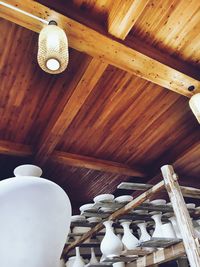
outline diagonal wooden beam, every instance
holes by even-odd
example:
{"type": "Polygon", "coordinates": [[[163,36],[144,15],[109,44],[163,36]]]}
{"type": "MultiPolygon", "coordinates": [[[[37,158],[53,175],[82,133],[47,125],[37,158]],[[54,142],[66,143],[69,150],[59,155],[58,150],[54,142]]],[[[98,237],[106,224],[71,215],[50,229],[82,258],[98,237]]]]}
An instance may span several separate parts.
{"type": "Polygon", "coordinates": [[[149,1],[150,0],[123,0],[125,1],[118,0],[114,0],[112,4],[110,12],[108,15],[108,29],[109,33],[116,37],[121,39],[125,39],[128,34],[137,20],[138,19],[145,8],[149,1]]]}
{"type": "Polygon", "coordinates": [[[64,133],[78,113],[89,95],[94,88],[107,66],[107,64],[97,59],[93,58],[89,64],[80,78],[77,82],[72,84],[72,88],[69,90],[73,91],[70,97],[67,101],[63,107],[62,111],[55,115],[53,119],[46,128],[44,133],[38,145],[36,155],[36,159],[38,163],[43,165],[56,147],[56,146],[60,141],[64,133]]]}
{"type": "MultiPolygon", "coordinates": [[[[4,2],[48,21],[52,20],[56,20],[61,27],[66,31],[69,39],[69,45],[73,48],[79,51],[84,52],[92,56],[103,60],[108,63],[154,83],[183,95],[190,97],[195,93],[200,92],[200,81],[190,77],[187,75],[169,66],[161,63],[160,62],[118,42],[95,31],[90,28],[79,23],[34,1],[28,0],[5,0],[4,2]],[[193,85],[195,89],[192,93],[187,89],[193,85]]],[[[44,23],[39,20],[30,17],[23,13],[20,13],[11,9],[1,5],[2,1],[1,0],[0,16],[11,21],[29,29],[38,32],[44,27],[44,23]]]]}
{"type": "MultiPolygon", "coordinates": [[[[71,166],[96,170],[104,172],[108,172],[117,174],[122,175],[133,176],[138,177],[142,177],[146,176],[146,173],[137,167],[130,167],[124,164],[119,163],[115,162],[98,159],[75,154],[58,151],[54,151],[50,159],[59,163],[65,164],[71,166]]],[[[24,157],[33,156],[34,152],[31,146],[0,140],[0,154],[13,156],[24,157]]]]}
{"type": "Polygon", "coordinates": [[[52,155],[51,159],[60,163],[63,163],[67,165],[78,167],[80,167],[106,172],[114,173],[122,175],[132,176],[139,177],[143,177],[147,176],[147,174],[135,166],[130,168],[130,167],[124,164],[119,163],[110,161],[102,160],[90,157],[83,156],[59,151],[55,151],[52,155]]]}

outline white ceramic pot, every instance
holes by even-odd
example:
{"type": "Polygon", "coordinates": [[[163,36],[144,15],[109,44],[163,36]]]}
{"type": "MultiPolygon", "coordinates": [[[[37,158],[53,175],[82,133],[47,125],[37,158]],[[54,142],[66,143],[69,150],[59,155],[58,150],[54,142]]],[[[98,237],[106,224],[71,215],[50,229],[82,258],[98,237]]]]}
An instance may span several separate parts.
{"type": "Polygon", "coordinates": [[[66,263],[66,267],[72,267],[75,259],[77,257],[75,256],[71,256],[73,257],[69,257],[68,261],[66,263]]]}
{"type": "Polygon", "coordinates": [[[80,250],[79,247],[77,247],[75,248],[76,252],[76,256],[74,262],[73,260],[73,264],[72,267],[84,267],[85,265],[85,261],[84,263],[83,259],[80,254],[80,250]]]}
{"type": "Polygon", "coordinates": [[[171,221],[173,228],[176,234],[176,237],[180,239],[182,239],[182,235],[181,234],[177,223],[176,218],[177,217],[173,216],[169,218],[169,221],[171,221]]]}
{"type": "Polygon", "coordinates": [[[62,258],[60,261],[59,267],[66,267],[65,262],[62,258]]]}
{"type": "Polygon", "coordinates": [[[8,267],[12,266],[19,267],[25,266],[34,267],[42,267],[46,266],[51,267],[59,266],[61,254],[69,231],[71,218],[71,205],[68,197],[62,188],[49,180],[37,177],[34,175],[41,175],[42,171],[39,167],[31,165],[17,167],[14,172],[17,177],[6,179],[0,182],[0,197],[1,201],[0,210],[1,217],[0,224],[0,266],[8,267]],[[9,255],[12,250],[12,257],[9,255]]]}
{"type": "MultiPolygon", "coordinates": [[[[86,233],[90,230],[92,229],[90,227],[76,226],[72,229],[72,233],[77,234],[82,234],[86,233]]],[[[74,239],[77,240],[81,237],[77,235],[78,236],[74,236],[74,239]]],[[[90,242],[90,239],[88,239],[83,242],[86,243],[90,242]]]]}
{"type": "Polygon", "coordinates": [[[142,223],[137,224],[137,225],[140,229],[141,234],[140,237],[139,241],[142,242],[144,242],[150,240],[151,238],[150,234],[148,233],[146,228],[147,224],[144,222],[142,223]]]}
{"type": "Polygon", "coordinates": [[[162,222],[161,220],[162,214],[158,213],[160,214],[156,214],[151,217],[155,222],[155,229],[153,233],[152,237],[158,238],[162,238],[163,237],[162,226],[162,222]]]}
{"type": "Polygon", "coordinates": [[[163,237],[166,238],[177,238],[176,234],[171,222],[167,222],[169,223],[162,224],[161,228],[162,226],[162,229],[163,237]]]}
{"type": "Polygon", "coordinates": [[[111,221],[107,221],[103,223],[106,229],[106,232],[104,237],[101,243],[100,248],[103,255],[107,257],[118,256],[121,254],[123,247],[122,243],[119,238],[115,235],[112,226],[113,222],[111,221]]]}
{"type": "Polygon", "coordinates": [[[98,261],[95,254],[94,249],[95,248],[91,248],[91,257],[89,263],[89,265],[96,264],[98,264],[98,261]]]}
{"type": "Polygon", "coordinates": [[[122,222],[121,224],[124,230],[124,234],[122,238],[122,243],[123,243],[125,248],[129,250],[136,248],[139,244],[139,241],[132,233],[129,226],[130,226],[131,222],[122,222]]]}

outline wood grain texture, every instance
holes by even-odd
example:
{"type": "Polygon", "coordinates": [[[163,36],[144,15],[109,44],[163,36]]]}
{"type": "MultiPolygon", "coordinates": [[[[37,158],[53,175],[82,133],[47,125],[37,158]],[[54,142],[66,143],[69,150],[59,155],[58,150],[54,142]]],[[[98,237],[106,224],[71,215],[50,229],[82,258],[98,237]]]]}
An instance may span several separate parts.
{"type": "Polygon", "coordinates": [[[0,144],[0,154],[14,156],[25,157],[32,156],[33,154],[33,149],[29,146],[21,144],[9,142],[10,141],[2,141],[1,139],[0,144]]]}
{"type": "Polygon", "coordinates": [[[145,8],[149,1],[150,0],[124,0],[126,1],[115,0],[112,6],[108,16],[108,29],[109,33],[120,39],[125,39],[129,32],[132,28],[135,23],[140,16],[142,12],[145,8]]]}
{"type": "Polygon", "coordinates": [[[140,170],[136,166],[131,168],[129,166],[115,162],[101,160],[89,157],[63,152],[58,151],[54,151],[52,155],[51,159],[57,162],[61,162],[62,163],[70,166],[81,167],[93,170],[98,170],[98,171],[114,173],[129,176],[144,177],[148,175],[146,174],[140,170]]]}
{"type": "MultiPolygon", "coordinates": [[[[36,154],[36,159],[40,164],[44,164],[53,151],[60,140],[62,138],[65,131],[69,126],[80,110],[82,106],[91,92],[101,76],[105,70],[108,65],[103,62],[95,58],[91,60],[91,61],[87,67],[84,71],[84,73],[80,78],[80,73],[82,70],[77,73],[77,77],[73,79],[78,83],[72,83],[72,87],[69,91],[74,90],[69,98],[67,95],[67,99],[63,98],[65,104],[61,113],[54,113],[54,118],[49,122],[49,126],[47,126],[45,131],[44,136],[38,146],[36,154]]],[[[60,109],[57,110],[60,111],[60,109]]]]}
{"type": "MultiPolygon", "coordinates": [[[[61,27],[65,30],[69,38],[69,45],[73,48],[79,51],[84,52],[94,57],[101,59],[108,63],[154,83],[162,86],[183,95],[189,97],[193,95],[193,93],[187,90],[189,86],[195,86],[196,92],[200,92],[200,82],[168,66],[163,64],[136,51],[101,34],[50,9],[36,2],[28,0],[23,1],[23,5],[19,0],[6,0],[5,2],[15,6],[42,18],[46,20],[56,20],[61,27]]],[[[33,19],[4,7],[2,7],[0,11],[0,16],[27,28],[38,32],[42,29],[44,25],[36,19],[33,24],[33,19]]]]}
{"type": "Polygon", "coordinates": [[[167,262],[171,260],[173,260],[185,255],[185,251],[183,243],[178,243],[180,244],[177,244],[167,248],[159,250],[153,253],[143,257],[141,257],[134,262],[132,263],[127,264],[127,267],[139,267],[150,266],[154,266],[154,264],[159,264],[167,262]]]}
{"type": "Polygon", "coordinates": [[[144,11],[140,20],[137,20],[131,33],[129,34],[143,41],[150,45],[153,45],[156,49],[168,54],[173,55],[173,57],[180,58],[186,61],[191,63],[195,66],[199,68],[200,66],[199,62],[200,56],[200,34],[199,30],[200,14],[200,2],[197,0],[186,1],[184,0],[166,1],[160,0],[151,0],[146,7],[144,11]]]}
{"type": "Polygon", "coordinates": [[[164,179],[166,188],[170,198],[172,205],[176,218],[180,231],[183,241],[187,256],[191,267],[198,267],[200,262],[200,246],[198,238],[196,238],[194,230],[191,219],[183,198],[180,187],[177,180],[177,177],[172,166],[168,165],[164,165],[166,166],[161,167],[162,174],[164,179]]]}

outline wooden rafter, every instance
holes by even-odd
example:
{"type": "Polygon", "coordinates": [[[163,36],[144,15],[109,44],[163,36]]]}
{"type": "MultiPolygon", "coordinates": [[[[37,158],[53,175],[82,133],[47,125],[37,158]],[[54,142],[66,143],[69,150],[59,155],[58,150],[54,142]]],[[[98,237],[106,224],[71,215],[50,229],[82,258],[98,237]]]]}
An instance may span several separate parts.
{"type": "MultiPolygon", "coordinates": [[[[84,52],[92,56],[103,60],[108,63],[126,71],[164,87],[183,95],[190,97],[195,93],[193,92],[188,91],[189,86],[193,86],[196,88],[195,92],[200,92],[200,82],[182,73],[171,67],[140,53],[135,50],[105,36],[77,22],[50,9],[49,8],[34,1],[28,0],[21,1],[17,0],[5,0],[5,2],[34,15],[42,18],[48,21],[52,20],[56,20],[61,27],[66,30],[69,40],[69,45],[73,48],[79,51],[84,52]]],[[[38,32],[42,29],[44,25],[41,21],[31,18],[24,14],[10,9],[6,7],[1,6],[0,12],[0,16],[18,24],[31,30],[38,32]]]]}
{"type": "MultiPolygon", "coordinates": [[[[58,151],[54,151],[51,156],[50,159],[57,162],[68,165],[69,166],[73,166],[83,168],[87,168],[100,171],[105,172],[115,173],[120,175],[124,175],[140,177],[145,177],[146,173],[139,169],[140,168],[134,167],[130,168],[130,167],[124,164],[119,163],[110,161],[100,160],[95,158],[89,157],[68,153],[58,151]]],[[[25,157],[32,156],[35,155],[31,146],[15,143],[7,141],[0,141],[0,154],[5,155],[25,157]]]]}
{"type": "MultiPolygon", "coordinates": [[[[40,164],[44,164],[55,148],[63,136],[64,133],[80,110],[83,104],[95,86],[101,76],[105,70],[107,66],[107,64],[97,59],[93,58],[76,84],[72,83],[73,91],[69,99],[67,95],[67,100],[61,112],[57,114],[54,114],[54,118],[50,122],[45,131],[38,146],[36,154],[36,159],[40,164]]],[[[65,102],[65,99],[61,100],[65,102]]]]}
{"type": "Polygon", "coordinates": [[[7,141],[0,141],[0,154],[13,156],[26,157],[31,156],[33,155],[33,151],[31,147],[26,145],[20,144],[15,143],[7,141]]]}
{"type": "Polygon", "coordinates": [[[119,0],[115,0],[112,4],[112,6],[109,14],[108,15],[108,29],[109,33],[120,39],[125,39],[125,38],[128,34],[146,6],[148,4],[149,0],[129,0],[123,1],[119,0]]]}
{"type": "Polygon", "coordinates": [[[77,167],[81,167],[105,172],[109,172],[124,175],[130,176],[141,177],[148,176],[142,171],[138,169],[140,168],[134,167],[130,168],[130,167],[124,164],[114,162],[110,161],[101,160],[89,157],[77,155],[74,155],[70,153],[55,151],[52,155],[51,159],[52,159],[60,163],[64,163],[64,164],[77,167]]]}

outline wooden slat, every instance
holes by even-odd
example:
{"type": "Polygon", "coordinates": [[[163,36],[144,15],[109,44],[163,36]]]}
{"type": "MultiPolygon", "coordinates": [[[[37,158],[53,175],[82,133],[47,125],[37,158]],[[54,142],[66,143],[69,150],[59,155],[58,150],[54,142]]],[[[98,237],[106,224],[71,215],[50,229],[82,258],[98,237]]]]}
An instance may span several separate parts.
{"type": "Polygon", "coordinates": [[[50,122],[44,133],[43,137],[39,143],[36,155],[36,159],[40,164],[44,164],[53,151],[60,140],[63,136],[64,133],[80,110],[85,101],[91,92],[101,76],[105,70],[108,65],[97,59],[93,58],[87,67],[82,76],[78,81],[76,85],[72,84],[73,91],[70,97],[64,106],[62,111],[53,118],[50,122]]]}
{"type": "Polygon", "coordinates": [[[124,164],[122,164],[110,161],[106,161],[89,157],[76,155],[69,153],[57,151],[53,153],[52,158],[54,160],[60,163],[64,163],[64,164],[77,167],[81,167],[105,172],[109,172],[124,175],[140,177],[144,177],[147,175],[143,172],[139,168],[135,167],[130,168],[130,167],[124,164]]]}
{"type": "Polygon", "coordinates": [[[143,191],[148,189],[152,187],[154,185],[149,184],[137,183],[125,182],[120,183],[117,187],[117,189],[130,190],[137,190],[142,191],[143,189],[143,191]]]}
{"type": "Polygon", "coordinates": [[[185,251],[183,243],[182,242],[164,249],[158,250],[155,252],[146,256],[142,257],[141,257],[134,262],[126,265],[128,266],[126,267],[137,267],[152,266],[150,265],[165,263],[165,262],[173,260],[185,255],[185,251]]]}
{"type": "Polygon", "coordinates": [[[195,188],[191,187],[189,187],[181,186],[180,189],[181,187],[181,191],[184,197],[187,197],[200,199],[200,189],[195,188]]]}
{"type": "Polygon", "coordinates": [[[128,0],[124,1],[118,0],[114,0],[116,1],[113,1],[111,9],[108,16],[108,29],[109,33],[121,39],[125,39],[125,38],[128,34],[146,6],[148,4],[149,0],[128,0]]]}
{"type": "Polygon", "coordinates": [[[161,169],[163,177],[165,182],[166,188],[174,210],[181,234],[188,259],[191,267],[199,267],[200,259],[200,245],[198,239],[199,238],[196,238],[191,218],[190,219],[189,213],[187,209],[177,180],[177,176],[174,171],[173,167],[169,165],[164,165],[161,169]]]}
{"type": "Polygon", "coordinates": [[[2,141],[1,139],[0,144],[0,154],[14,156],[24,157],[31,156],[33,153],[32,148],[30,146],[16,143],[11,142],[7,141],[2,141]]]}
{"type": "MultiPolygon", "coordinates": [[[[164,181],[161,181],[161,182],[157,184],[153,187],[147,191],[143,193],[139,196],[123,207],[112,214],[106,219],[109,220],[115,220],[123,215],[127,214],[130,211],[134,208],[141,204],[151,196],[157,192],[158,192],[164,188],[164,181]]],[[[69,251],[83,242],[94,235],[98,232],[104,227],[102,222],[98,224],[89,231],[86,233],[79,239],[74,242],[70,245],[64,248],[63,253],[64,254],[68,253],[69,251]]]]}
{"type": "Polygon", "coordinates": [[[150,240],[143,242],[139,245],[142,247],[146,247],[161,248],[165,248],[180,242],[182,241],[181,239],[173,238],[151,238],[150,240]]]}
{"type": "MultiPolygon", "coordinates": [[[[145,79],[188,97],[191,97],[195,92],[188,92],[188,87],[193,85],[196,88],[195,93],[200,92],[200,82],[180,72],[138,52],[95,31],[81,24],[46,7],[34,1],[26,0],[22,1],[16,0],[5,0],[5,2],[24,10],[49,21],[53,19],[57,21],[60,26],[65,29],[69,39],[69,45],[73,48],[80,51],[103,60],[108,63],[145,79]]],[[[0,12],[0,16],[14,22],[31,30],[38,32],[43,28],[42,22],[29,17],[25,15],[1,6],[0,12]]]]}

